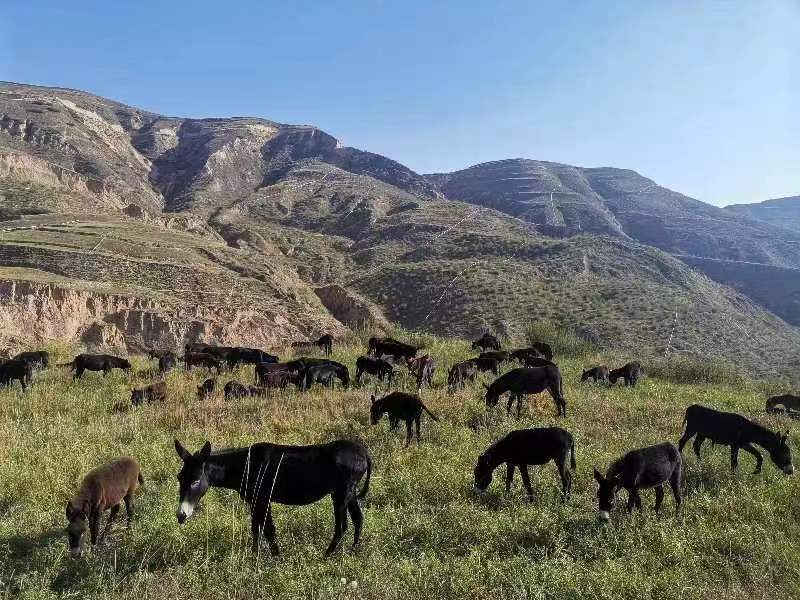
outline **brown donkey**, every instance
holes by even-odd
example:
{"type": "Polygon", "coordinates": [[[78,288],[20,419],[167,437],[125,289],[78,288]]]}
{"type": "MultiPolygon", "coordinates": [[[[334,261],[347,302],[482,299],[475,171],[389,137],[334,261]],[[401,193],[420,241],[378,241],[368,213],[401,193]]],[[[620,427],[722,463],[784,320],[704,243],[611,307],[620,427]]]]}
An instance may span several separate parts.
{"type": "Polygon", "coordinates": [[[120,508],[120,504],[124,501],[128,520],[128,527],[130,527],[134,511],[134,494],[139,485],[144,483],[140,468],[136,460],[127,457],[116,459],[89,472],[83,480],[79,490],[66,506],[66,514],[68,522],[67,532],[70,552],[74,558],[81,555],[81,539],[84,532],[89,528],[92,546],[98,543],[98,535],[102,513],[110,509],[108,521],[99,541],[105,538],[120,508]]]}

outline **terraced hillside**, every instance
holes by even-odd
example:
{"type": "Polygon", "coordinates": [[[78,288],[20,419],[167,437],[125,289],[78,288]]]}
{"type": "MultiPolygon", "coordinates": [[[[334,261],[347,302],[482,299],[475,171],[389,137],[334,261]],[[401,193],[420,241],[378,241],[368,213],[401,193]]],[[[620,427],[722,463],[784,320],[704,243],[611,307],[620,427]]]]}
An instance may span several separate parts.
{"type": "Polygon", "coordinates": [[[446,175],[422,176],[387,158],[340,145],[336,139],[315,127],[287,125],[255,118],[193,119],[160,116],[78,91],[0,83],[0,266],[0,319],[6,344],[53,337],[76,339],[95,347],[179,346],[189,338],[272,346],[329,332],[346,336],[352,328],[385,326],[387,319],[406,327],[469,337],[488,330],[505,333],[542,319],[558,322],[601,344],[642,353],[683,352],[728,358],[743,367],[775,373],[795,370],[798,331],[740,294],[707,279],[666,253],[713,255],[780,265],[797,263],[800,234],[751,221],[673,193],[630,171],[579,168],[532,161],[501,161],[446,175]]]}
{"type": "Polygon", "coordinates": [[[790,229],[794,231],[800,231],[800,196],[789,197],[772,199],[752,204],[739,204],[726,206],[725,210],[780,227],[790,229]]]}
{"type": "Polygon", "coordinates": [[[670,253],[728,260],[748,261],[771,265],[800,267],[800,234],[740,215],[741,211],[731,211],[712,206],[665,188],[631,170],[608,168],[584,168],[548,162],[523,159],[511,159],[476,165],[462,171],[428,176],[448,197],[498,209],[534,224],[538,230],[547,235],[568,236],[588,233],[618,235],[660,248],[670,253]]]}

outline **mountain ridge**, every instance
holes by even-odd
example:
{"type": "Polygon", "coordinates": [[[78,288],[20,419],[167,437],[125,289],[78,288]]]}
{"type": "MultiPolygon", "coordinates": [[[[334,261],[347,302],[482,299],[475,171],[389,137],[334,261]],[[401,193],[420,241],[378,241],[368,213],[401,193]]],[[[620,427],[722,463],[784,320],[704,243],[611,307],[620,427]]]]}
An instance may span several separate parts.
{"type": "MultiPolygon", "coordinates": [[[[737,359],[756,369],[764,352],[774,356],[781,369],[795,368],[790,348],[800,343],[798,331],[738,293],[707,279],[670,255],[698,253],[723,260],[754,260],[783,267],[800,260],[794,234],[725,212],[662,187],[629,169],[589,168],[525,159],[494,161],[447,174],[421,175],[388,157],[345,146],[320,128],[246,117],[191,119],[167,117],[81,92],[0,83],[0,189],[1,201],[0,262],[8,267],[73,279],[83,289],[109,295],[108,285],[157,299],[162,335],[132,325],[124,307],[140,305],[121,299],[76,321],[79,338],[134,347],[221,335],[232,341],[238,318],[275,326],[258,339],[274,344],[386,322],[469,337],[490,330],[509,336],[536,318],[551,319],[609,345],[632,352],[662,351],[674,311],[683,311],[685,328],[674,337],[674,350],[737,359]],[[767,334],[755,349],[743,343],[740,329],[755,324],[767,334]],[[216,302],[216,284],[232,290],[231,302],[242,307],[241,315],[216,302]],[[268,319],[260,317],[256,296],[269,301],[268,319]],[[734,247],[724,245],[732,233],[743,232],[734,247]],[[197,322],[185,318],[196,305],[197,322]]],[[[19,315],[18,298],[0,295],[0,319],[12,324],[19,315]]]]}

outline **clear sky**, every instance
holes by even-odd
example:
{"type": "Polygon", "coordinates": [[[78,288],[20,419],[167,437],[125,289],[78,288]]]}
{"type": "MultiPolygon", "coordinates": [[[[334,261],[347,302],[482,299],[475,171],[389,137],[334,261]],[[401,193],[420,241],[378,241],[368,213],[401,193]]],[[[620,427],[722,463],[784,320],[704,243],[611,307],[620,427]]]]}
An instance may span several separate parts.
{"type": "Polygon", "coordinates": [[[153,111],[178,116],[260,116],[282,122],[315,124],[352,146],[387,155],[420,172],[450,171],[490,160],[519,156],[581,165],[629,167],[677,191],[720,205],[800,194],[800,0],[654,1],[452,1],[227,1],[3,0],[0,12],[0,79],[83,89],[153,111]]]}

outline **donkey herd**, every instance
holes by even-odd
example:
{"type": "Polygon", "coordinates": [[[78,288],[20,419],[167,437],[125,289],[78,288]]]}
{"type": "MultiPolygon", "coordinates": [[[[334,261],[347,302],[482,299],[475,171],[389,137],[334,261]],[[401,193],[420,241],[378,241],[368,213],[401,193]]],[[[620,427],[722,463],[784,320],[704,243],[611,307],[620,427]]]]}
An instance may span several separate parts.
{"type": "MultiPolygon", "coordinates": [[[[359,542],[364,520],[359,501],[368,494],[373,465],[369,450],[359,442],[348,440],[305,446],[258,443],[242,448],[213,451],[209,441],[193,453],[175,439],[174,448],[180,460],[177,522],[183,525],[211,486],[235,490],[250,508],[253,550],[264,537],[273,556],[278,554],[271,504],[307,505],[331,495],[336,526],[325,555],[335,552],[352,520],[355,547],[359,542]]],[[[618,490],[627,490],[627,510],[641,509],[640,490],[654,488],[656,512],[660,509],[668,484],[678,512],[682,501],[683,448],[690,440],[698,459],[704,440],[730,447],[731,470],[736,470],[740,449],[755,456],[757,474],[764,462],[757,446],[765,450],[774,464],[787,475],[794,473],[787,433],[777,434],[740,415],[693,404],[686,409],[679,445],[668,442],[633,450],[612,462],[604,474],[595,468],[599,520],[609,521],[618,490]]],[[[281,363],[278,357],[257,349],[187,343],[182,356],[172,352],[150,352],[162,375],[182,362],[185,369],[202,368],[216,373],[245,364],[254,365],[255,386],[230,380],[224,387],[224,398],[266,395],[293,385],[304,392],[316,384],[351,386],[348,367],[330,359],[334,340],[329,334],[310,344],[295,344],[294,353],[319,348],[327,358],[301,357],[281,363]]],[[[507,394],[507,414],[516,400],[519,417],[525,396],[547,391],[553,399],[559,417],[566,416],[567,403],[562,390],[562,375],[548,343],[532,343],[530,347],[505,351],[496,337],[486,334],[471,344],[478,356],[451,366],[446,377],[449,392],[461,389],[484,371],[497,377],[486,389],[484,398],[489,411],[507,394]],[[507,364],[512,368],[501,375],[501,368],[507,364]]],[[[431,386],[438,362],[429,355],[418,356],[420,349],[394,338],[370,338],[366,354],[356,360],[355,383],[360,384],[367,375],[390,388],[400,365],[415,379],[417,394],[396,390],[380,398],[371,397],[370,423],[375,426],[386,413],[392,431],[405,422],[407,447],[415,434],[419,444],[422,415],[439,420],[420,399],[423,386],[431,386]]],[[[559,427],[517,429],[490,445],[475,461],[473,491],[485,494],[499,465],[506,465],[505,488],[510,491],[515,471],[519,471],[529,501],[534,499],[528,466],[556,463],[564,501],[568,500],[577,463],[573,434],[559,427]]],[[[69,549],[73,557],[81,554],[81,538],[88,529],[92,546],[105,537],[124,502],[129,525],[134,514],[134,494],[144,480],[137,461],[126,456],[91,470],[66,508],[69,549]],[[99,523],[104,512],[109,511],[107,524],[101,535],[99,523]]],[[[26,391],[35,370],[50,367],[47,352],[25,352],[0,363],[0,385],[10,385],[17,380],[26,391]]],[[[121,357],[82,353],[60,367],[69,367],[79,379],[88,371],[108,373],[114,369],[131,370],[131,364],[121,357]]],[[[643,372],[638,361],[613,369],[600,364],[582,372],[581,379],[612,385],[622,378],[626,386],[635,386],[643,372]]],[[[163,380],[131,391],[130,407],[165,401],[167,390],[163,380]]],[[[788,395],[767,399],[766,410],[800,410],[800,397],[788,395]]],[[[206,399],[218,389],[215,375],[198,386],[198,399],[206,399]]]]}

